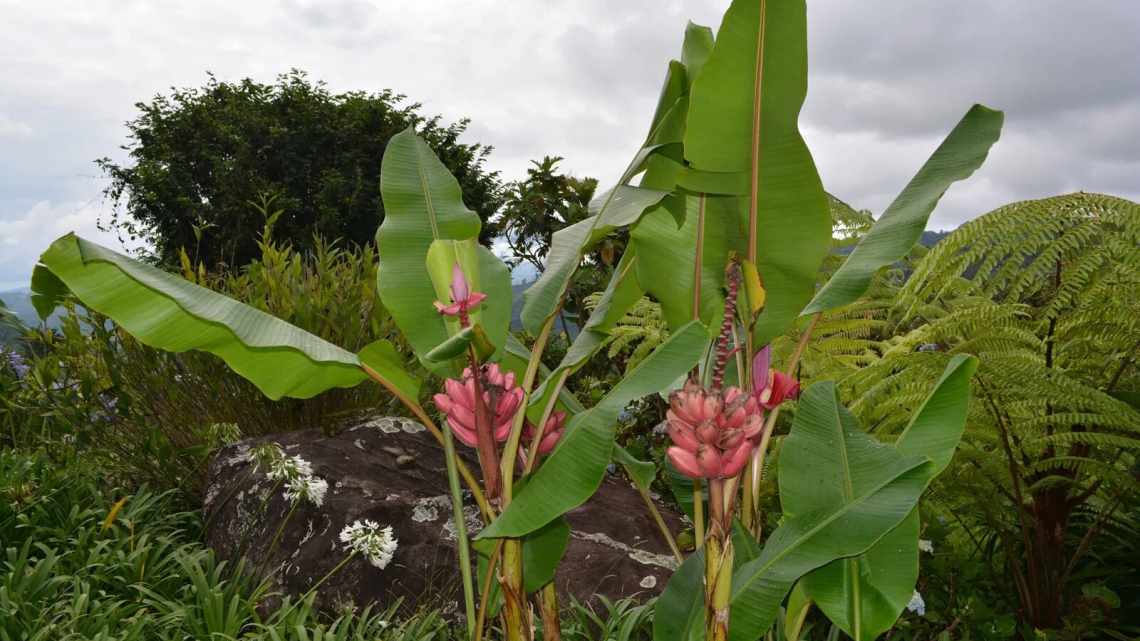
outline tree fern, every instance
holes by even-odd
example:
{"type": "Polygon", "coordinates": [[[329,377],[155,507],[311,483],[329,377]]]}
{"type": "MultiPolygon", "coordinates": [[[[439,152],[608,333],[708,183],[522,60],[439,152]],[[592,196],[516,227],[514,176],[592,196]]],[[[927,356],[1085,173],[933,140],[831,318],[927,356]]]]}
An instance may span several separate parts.
{"type": "MultiPolygon", "coordinates": [[[[642,297],[625,314],[610,333],[607,355],[610,359],[624,358],[626,372],[635,367],[657,347],[666,341],[669,335],[668,326],[664,318],[660,304],[646,297],[642,297]]],[[[596,292],[586,297],[585,303],[591,311],[599,304],[602,292],[596,292]]]]}
{"type": "Polygon", "coordinates": [[[957,459],[964,470],[954,500],[960,513],[984,514],[983,525],[996,531],[1028,621],[1039,627],[1054,627],[1065,611],[1065,586],[1085,555],[1095,555],[1098,535],[1136,529],[1136,522],[1120,521],[1123,515],[1136,513],[1140,443],[1140,413],[1113,393],[1140,390],[1140,370],[1136,367],[1140,335],[1140,205],[1107,195],[1077,193],[1004,206],[960,227],[917,262],[913,275],[902,286],[891,317],[898,333],[873,348],[881,357],[843,380],[852,398],[860,399],[852,408],[883,435],[901,430],[906,407],[921,401],[920,391],[936,377],[951,354],[966,352],[980,357],[965,446],[957,459]]]}

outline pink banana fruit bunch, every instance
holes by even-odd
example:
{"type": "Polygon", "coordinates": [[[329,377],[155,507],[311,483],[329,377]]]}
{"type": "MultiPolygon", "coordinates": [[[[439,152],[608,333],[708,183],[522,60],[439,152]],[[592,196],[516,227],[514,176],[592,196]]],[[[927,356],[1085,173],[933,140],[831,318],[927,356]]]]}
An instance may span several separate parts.
{"type": "MultiPolygon", "coordinates": [[[[482,365],[480,380],[484,402],[491,413],[492,434],[496,443],[502,443],[508,438],[516,412],[520,409],[524,395],[513,372],[505,372],[495,363],[482,365]]],[[[445,379],[444,392],[435,394],[433,398],[437,407],[444,413],[454,434],[461,442],[470,447],[478,447],[475,412],[475,382],[469,366],[464,370],[462,380],[445,379]]],[[[563,434],[566,415],[561,410],[552,413],[542,433],[539,454],[545,454],[552,450],[563,434]]],[[[528,422],[523,434],[524,442],[529,442],[534,436],[534,427],[528,422]]]]}
{"type": "MultiPolygon", "coordinates": [[[[496,363],[481,366],[481,384],[483,400],[491,415],[492,433],[496,442],[502,442],[508,437],[513,419],[523,400],[523,390],[517,385],[513,371],[504,373],[496,363]]],[[[475,392],[476,386],[471,366],[463,370],[463,380],[445,379],[444,393],[436,393],[433,398],[438,408],[446,415],[448,423],[458,440],[471,447],[477,447],[475,392]]]]}
{"type": "Polygon", "coordinates": [[[763,427],[763,411],[757,397],[732,386],[724,390],[707,390],[693,380],[689,380],[681,390],[674,391],[670,396],[670,407],[667,412],[668,432],[674,444],[666,453],[673,465],[683,474],[691,478],[723,479],[738,475],[750,458],[763,427]]]}
{"type": "Polygon", "coordinates": [[[563,435],[565,426],[566,413],[557,409],[551,415],[546,422],[541,434],[537,433],[534,425],[528,420],[524,427],[522,438],[525,443],[531,443],[536,438],[540,438],[537,451],[539,455],[545,455],[552,451],[563,435]]]}

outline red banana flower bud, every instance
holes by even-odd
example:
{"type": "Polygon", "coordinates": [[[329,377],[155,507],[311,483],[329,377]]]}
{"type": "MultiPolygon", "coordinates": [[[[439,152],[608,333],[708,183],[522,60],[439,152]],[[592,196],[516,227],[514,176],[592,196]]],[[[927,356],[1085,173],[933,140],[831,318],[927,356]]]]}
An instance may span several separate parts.
{"type": "Polygon", "coordinates": [[[799,383],[792,377],[782,372],[777,371],[770,367],[770,345],[767,345],[755,354],[752,365],[752,375],[753,393],[762,407],[767,410],[773,409],[781,404],[784,400],[797,398],[800,390],[799,383]]]}

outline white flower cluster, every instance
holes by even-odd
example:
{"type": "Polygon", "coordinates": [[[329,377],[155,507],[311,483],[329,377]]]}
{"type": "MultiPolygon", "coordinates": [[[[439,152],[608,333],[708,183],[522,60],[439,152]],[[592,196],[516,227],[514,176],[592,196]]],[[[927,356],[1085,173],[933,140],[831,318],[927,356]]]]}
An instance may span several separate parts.
{"type": "Polygon", "coordinates": [[[919,539],[918,544],[918,548],[920,552],[924,552],[932,554],[934,553],[934,550],[932,541],[925,539],[919,539]]]}
{"type": "Polygon", "coordinates": [[[323,479],[311,476],[298,476],[286,482],[284,494],[287,500],[294,502],[303,500],[311,502],[317,507],[321,506],[328,488],[328,483],[323,479]]]}
{"type": "Polygon", "coordinates": [[[327,481],[313,476],[312,465],[300,456],[287,456],[278,444],[274,443],[256,447],[252,452],[252,457],[258,469],[264,468],[266,475],[270,480],[282,482],[285,486],[284,496],[291,502],[309,501],[319,508],[322,504],[329,485],[327,481]]]}
{"type": "Polygon", "coordinates": [[[919,616],[925,616],[926,606],[923,598],[919,592],[915,590],[910,600],[906,606],[907,610],[915,613],[919,616]]]}
{"type": "Polygon", "coordinates": [[[363,555],[371,564],[379,569],[384,569],[392,559],[398,546],[398,542],[390,526],[381,528],[379,524],[370,520],[357,520],[343,529],[338,537],[349,551],[363,555]]]}

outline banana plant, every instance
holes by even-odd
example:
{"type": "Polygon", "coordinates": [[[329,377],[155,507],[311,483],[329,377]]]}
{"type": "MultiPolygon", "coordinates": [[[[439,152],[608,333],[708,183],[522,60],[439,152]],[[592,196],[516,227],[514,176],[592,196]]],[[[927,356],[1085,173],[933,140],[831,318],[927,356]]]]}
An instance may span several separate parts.
{"type": "MultiPolygon", "coordinates": [[[[500,594],[507,638],[529,639],[527,595],[539,591],[543,612],[558,612],[551,580],[570,533],[560,515],[592,496],[612,455],[614,426],[622,409],[634,399],[658,392],[694,366],[701,356],[707,331],[697,322],[677,331],[594,407],[586,409],[561,389],[537,403],[532,398],[535,386],[555,375],[539,365],[555,314],[545,317],[533,352],[508,333],[512,292],[506,265],[477,241],[481,221],[463,205],[458,183],[422,139],[410,129],[392,138],[383,157],[381,190],[388,215],[376,234],[379,251],[378,292],[419,361],[442,380],[433,399],[440,422],[419,402],[421,387],[390,340],[375,341],[356,354],[235,300],[71,234],[59,238],[42,255],[33,276],[34,301],[41,315],[49,315],[68,293],[151,347],[177,352],[194,349],[215,354],[272,399],[309,397],[331,388],[355,386],[369,379],[391,391],[445,448],[471,637],[481,635],[460,493],[461,481],[472,494],[490,531],[501,530],[492,547],[480,546],[491,568],[483,576],[498,577],[499,586],[483,587],[479,611],[485,619],[493,594],[500,594]],[[519,495],[546,495],[548,504],[541,510],[511,511],[517,481],[527,479],[519,495]],[[472,471],[455,453],[456,441],[476,449],[480,469],[472,471]]],[[[659,197],[651,192],[630,188],[599,203],[597,216],[626,222],[659,197]]],[[[558,638],[557,617],[544,617],[547,638],[558,638]]]]}
{"type": "MultiPolygon", "coordinates": [[[[859,299],[875,272],[899,259],[914,245],[943,192],[978,168],[1000,132],[1001,113],[974,106],[821,290],[816,277],[830,245],[829,209],[820,178],[797,124],[806,89],[806,11],[803,0],[733,0],[718,31],[692,24],[686,28],[680,60],[671,61],[648,131],[617,183],[590,204],[590,217],[555,233],[542,277],[524,294],[523,325],[537,339],[529,351],[510,331],[511,287],[507,266],[477,241],[481,220],[464,205],[458,182],[412,128],[391,138],[382,160],[381,192],[387,214],[375,237],[379,250],[378,293],[420,363],[432,374],[432,411],[420,404],[421,386],[391,342],[380,340],[353,354],[274,317],[69,233],[45,250],[33,276],[34,304],[46,316],[68,292],[151,347],[178,352],[193,349],[213,353],[271,398],[304,397],[370,380],[390,390],[445,448],[470,638],[480,639],[488,615],[501,611],[505,636],[512,641],[531,638],[529,595],[538,599],[545,639],[560,638],[553,577],[570,534],[563,516],[595,493],[611,460],[622,464],[646,498],[654,469],[614,444],[617,416],[631,401],[652,394],[668,394],[669,460],[675,472],[692,479],[698,550],[681,564],[661,599],[655,626],[656,641],[754,639],[769,629],[792,586],[797,617],[811,602],[856,639],[871,639],[893,624],[917,575],[917,499],[950,459],[963,426],[972,359],[955,359],[899,441],[884,445],[859,429],[828,382],[806,389],[780,460],[781,526],[764,539],[757,498],[764,460],[782,402],[800,393],[793,373],[819,314],[859,299]],[[565,391],[566,380],[602,347],[618,319],[646,293],[660,301],[671,336],[589,409],[565,391]],[[596,308],[556,368],[547,371],[540,361],[571,280],[590,249],[620,227],[630,230],[630,242],[596,308]],[[809,324],[783,372],[771,367],[768,344],[802,318],[809,324]],[[471,492],[486,524],[470,547],[462,511],[461,484],[471,492]],[[475,450],[479,470],[471,470],[456,453],[456,441],[475,450]],[[478,552],[479,591],[471,574],[471,546],[478,552]]],[[[678,558],[681,552],[658,519],[678,558]]]]}
{"type": "MultiPolygon", "coordinates": [[[[797,396],[798,384],[792,376],[818,315],[856,301],[865,292],[874,273],[902,258],[915,245],[941,195],[954,183],[974,173],[1000,134],[1002,114],[979,105],[971,108],[825,286],[817,290],[817,274],[831,242],[825,192],[796,122],[806,91],[806,11],[803,1],[735,0],[717,32],[691,23],[686,31],[680,60],[671,61],[649,134],[621,181],[665,194],[630,224],[630,243],[594,314],[559,367],[569,370],[600,347],[617,316],[646,292],[658,301],[673,332],[695,321],[710,327],[703,359],[682,384],[671,385],[668,431],[674,444],[667,454],[674,471],[692,479],[698,552],[686,561],[665,593],[656,631],[658,641],[685,638],[752,639],[767,631],[783,598],[798,580],[797,604],[814,603],[842,629],[858,639],[875,638],[898,618],[917,576],[917,502],[923,488],[950,458],[962,429],[971,361],[954,362],[915,420],[915,434],[938,434],[940,448],[913,448],[907,439],[894,446],[903,455],[862,460],[878,449],[850,421],[831,388],[812,387],[805,395],[788,443],[792,453],[816,425],[805,422],[814,406],[828,407],[852,446],[847,463],[881,473],[854,486],[847,469],[848,493],[829,504],[811,494],[818,485],[803,475],[834,459],[839,441],[811,449],[780,477],[782,494],[805,493],[803,501],[791,500],[788,515],[804,512],[768,536],[763,548],[758,496],[765,457],[782,401],[797,396]],[[768,342],[798,322],[808,325],[783,372],[770,367],[768,342]],[[675,608],[669,599],[687,600],[698,594],[704,599],[675,608]],[[705,527],[702,486],[708,489],[708,532],[705,527]],[[926,408],[946,405],[959,411],[930,412],[926,408]],[[688,613],[681,624],[668,623],[681,612],[688,613]],[[740,556],[733,550],[746,542],[750,547],[740,556]]],[[[521,497],[487,535],[524,535],[554,516],[562,506],[532,506],[542,494],[521,497]]],[[[648,476],[627,453],[615,448],[615,457],[641,486],[648,476]]]]}

